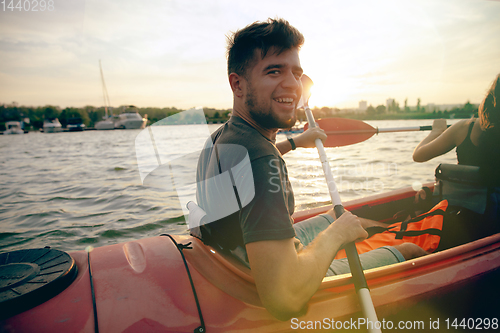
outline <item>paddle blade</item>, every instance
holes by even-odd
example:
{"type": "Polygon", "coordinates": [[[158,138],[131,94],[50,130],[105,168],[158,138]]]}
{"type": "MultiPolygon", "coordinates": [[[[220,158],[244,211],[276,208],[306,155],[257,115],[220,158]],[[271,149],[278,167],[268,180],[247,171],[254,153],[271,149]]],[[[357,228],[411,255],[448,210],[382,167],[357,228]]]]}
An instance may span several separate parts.
{"type": "Polygon", "coordinates": [[[302,96],[304,103],[304,105],[307,105],[311,94],[311,87],[313,86],[313,82],[306,74],[302,75],[301,80],[303,88],[302,91],[302,96]]]}
{"type": "MultiPolygon", "coordinates": [[[[376,133],[377,129],[362,121],[352,119],[340,118],[326,118],[317,120],[319,127],[323,129],[328,135],[327,139],[324,143],[324,147],[337,147],[350,145],[364,141],[368,139],[376,133]]],[[[309,124],[305,124],[304,130],[307,130],[309,124]]]]}
{"type": "Polygon", "coordinates": [[[310,97],[311,93],[311,87],[313,86],[313,82],[308,76],[304,74],[301,78],[302,88],[302,93],[298,108],[302,108],[308,107],[308,101],[310,97]]]}

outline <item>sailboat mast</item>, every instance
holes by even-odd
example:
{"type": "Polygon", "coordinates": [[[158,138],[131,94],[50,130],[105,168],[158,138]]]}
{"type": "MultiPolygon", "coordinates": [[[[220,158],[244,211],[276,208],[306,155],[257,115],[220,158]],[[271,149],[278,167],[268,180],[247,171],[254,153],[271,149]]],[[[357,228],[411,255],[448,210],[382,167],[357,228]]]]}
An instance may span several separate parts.
{"type": "Polygon", "coordinates": [[[99,60],[99,64],[101,77],[103,91],[103,95],[105,107],[105,117],[108,118],[108,106],[110,105],[109,98],[109,97],[105,83],[103,73],[101,64],[101,60],[99,60]]]}

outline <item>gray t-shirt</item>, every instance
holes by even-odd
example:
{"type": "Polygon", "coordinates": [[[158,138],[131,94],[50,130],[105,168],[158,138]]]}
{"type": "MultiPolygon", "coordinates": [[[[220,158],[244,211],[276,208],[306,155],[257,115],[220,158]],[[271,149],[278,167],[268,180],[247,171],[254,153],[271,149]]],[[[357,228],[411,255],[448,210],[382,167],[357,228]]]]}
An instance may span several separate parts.
{"type": "Polygon", "coordinates": [[[197,179],[197,199],[199,206],[207,212],[207,220],[212,222],[205,224],[201,227],[203,241],[211,245],[217,245],[223,249],[230,250],[240,247],[244,250],[247,243],[265,240],[277,240],[295,237],[292,215],[294,210],[294,195],[287,174],[286,164],[276,146],[241,118],[233,116],[230,120],[218,129],[207,142],[198,162],[197,179]],[[237,209],[227,209],[232,201],[237,209]],[[227,182],[213,180],[223,177],[227,182]]]}

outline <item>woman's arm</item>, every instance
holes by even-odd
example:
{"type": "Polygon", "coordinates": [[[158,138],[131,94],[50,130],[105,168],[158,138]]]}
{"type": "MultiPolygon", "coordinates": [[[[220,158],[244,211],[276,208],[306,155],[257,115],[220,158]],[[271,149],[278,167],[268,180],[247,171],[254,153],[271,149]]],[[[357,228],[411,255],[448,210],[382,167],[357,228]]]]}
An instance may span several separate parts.
{"type": "Polygon", "coordinates": [[[458,132],[462,125],[462,122],[458,122],[447,129],[446,120],[444,119],[437,119],[433,121],[432,130],[429,135],[420,142],[416,147],[413,153],[413,160],[416,162],[424,162],[448,152],[456,146],[457,136],[458,132]]]}

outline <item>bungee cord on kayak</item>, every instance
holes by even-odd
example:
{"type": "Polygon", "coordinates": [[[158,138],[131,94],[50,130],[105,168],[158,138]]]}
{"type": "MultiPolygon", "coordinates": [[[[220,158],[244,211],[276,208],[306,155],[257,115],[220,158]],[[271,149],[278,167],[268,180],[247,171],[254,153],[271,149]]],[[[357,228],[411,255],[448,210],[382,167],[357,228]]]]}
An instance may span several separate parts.
{"type": "Polygon", "coordinates": [[[161,234],[161,236],[169,237],[178,250],[182,258],[186,271],[191,286],[199,317],[200,321],[200,326],[195,329],[193,333],[205,333],[206,331],[205,324],[202,313],[195,287],[192,278],[187,262],[183,253],[183,250],[192,249],[191,245],[191,241],[185,244],[178,243],[171,235],[167,234],[161,234]]]}

